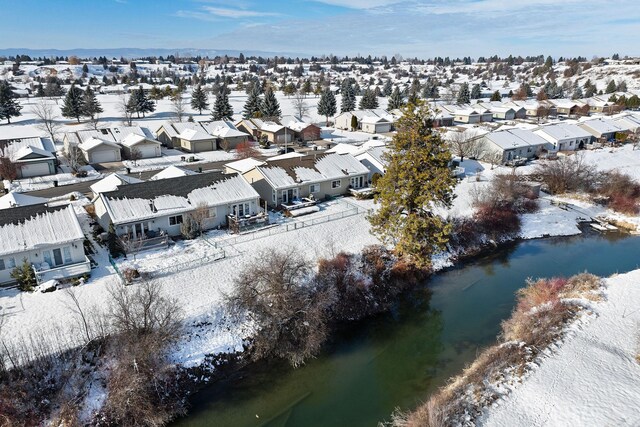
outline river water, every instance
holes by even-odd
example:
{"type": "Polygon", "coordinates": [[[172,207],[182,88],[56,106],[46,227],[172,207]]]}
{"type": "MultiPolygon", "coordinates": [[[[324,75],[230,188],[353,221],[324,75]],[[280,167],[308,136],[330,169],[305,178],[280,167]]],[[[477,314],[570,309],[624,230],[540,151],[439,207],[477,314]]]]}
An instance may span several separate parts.
{"type": "Polygon", "coordinates": [[[174,426],[302,426],[306,427],[347,426],[375,426],[379,421],[388,420],[395,408],[412,409],[471,361],[482,347],[494,342],[500,330],[500,322],[508,317],[514,305],[516,290],[522,287],[528,277],[568,276],[585,271],[604,276],[640,268],[640,238],[615,233],[601,234],[588,231],[581,236],[524,241],[506,247],[493,254],[433,276],[424,286],[405,296],[393,312],[352,325],[338,335],[320,356],[295,370],[283,363],[259,363],[194,395],[189,416],[176,422],[174,426]]]}

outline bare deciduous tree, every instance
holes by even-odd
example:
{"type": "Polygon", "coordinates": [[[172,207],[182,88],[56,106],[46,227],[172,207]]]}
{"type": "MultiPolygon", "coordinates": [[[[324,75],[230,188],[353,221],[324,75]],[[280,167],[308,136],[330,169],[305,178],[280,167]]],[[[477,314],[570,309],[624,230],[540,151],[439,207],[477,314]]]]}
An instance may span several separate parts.
{"type": "Polygon", "coordinates": [[[172,111],[174,119],[178,122],[182,122],[185,114],[185,109],[186,107],[182,95],[179,91],[178,93],[174,94],[171,98],[172,111]]]}
{"type": "Polygon", "coordinates": [[[78,172],[81,166],[85,165],[86,161],[82,152],[78,146],[73,144],[70,144],[64,154],[64,158],[66,159],[69,166],[74,173],[78,172]]]}
{"type": "Polygon", "coordinates": [[[56,136],[61,126],[62,125],[55,120],[58,118],[57,109],[58,109],[57,105],[53,104],[44,98],[41,98],[33,105],[32,110],[33,114],[35,115],[39,122],[36,126],[41,130],[47,133],[54,145],[56,141],[56,136]]]}
{"type": "Polygon", "coordinates": [[[312,270],[309,263],[295,249],[279,250],[272,249],[257,256],[258,261],[241,272],[236,284],[235,294],[229,299],[230,307],[236,314],[246,314],[256,322],[261,332],[253,340],[253,358],[258,359],[269,356],[274,356],[288,360],[294,366],[299,366],[308,358],[317,353],[327,337],[327,321],[325,313],[329,298],[327,293],[314,289],[309,279],[312,270]]]}
{"type": "Polygon", "coordinates": [[[306,96],[302,92],[298,91],[295,95],[293,99],[293,106],[296,113],[296,117],[301,120],[309,115],[309,106],[305,100],[306,96]]]}
{"type": "Polygon", "coordinates": [[[240,142],[236,147],[236,159],[244,159],[252,157],[256,157],[260,155],[260,152],[256,149],[254,144],[250,141],[240,142]]]}
{"type": "Polygon", "coordinates": [[[478,152],[478,147],[479,143],[477,140],[477,136],[474,131],[466,130],[464,131],[452,131],[447,134],[447,140],[449,148],[453,154],[459,157],[461,162],[464,161],[464,157],[471,157],[478,152]]]}
{"type": "Polygon", "coordinates": [[[133,120],[133,111],[129,107],[129,100],[127,96],[123,94],[119,98],[117,106],[118,110],[123,116],[123,124],[127,126],[132,126],[133,120]]]}
{"type": "Polygon", "coordinates": [[[0,177],[7,180],[12,181],[17,178],[18,172],[16,165],[7,157],[0,157],[0,177]]]}
{"type": "Polygon", "coordinates": [[[136,166],[138,160],[142,159],[142,152],[136,147],[131,147],[128,153],[129,160],[133,161],[134,166],[136,166]]]}

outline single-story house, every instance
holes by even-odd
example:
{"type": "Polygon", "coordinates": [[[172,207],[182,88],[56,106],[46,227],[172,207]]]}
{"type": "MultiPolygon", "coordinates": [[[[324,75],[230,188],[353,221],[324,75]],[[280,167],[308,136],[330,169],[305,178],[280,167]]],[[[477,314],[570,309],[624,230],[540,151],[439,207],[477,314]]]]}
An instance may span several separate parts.
{"type": "Polygon", "coordinates": [[[218,149],[228,150],[235,149],[239,143],[247,142],[249,138],[249,134],[238,130],[231,122],[219,120],[221,121],[203,122],[199,123],[202,128],[209,134],[217,139],[217,145],[218,149]]]}
{"type": "Polygon", "coordinates": [[[293,116],[286,116],[281,119],[281,124],[293,130],[295,139],[302,142],[320,140],[321,138],[321,128],[316,125],[311,123],[307,123],[293,116]]]}
{"type": "Polygon", "coordinates": [[[160,141],[162,145],[170,148],[179,147],[180,143],[177,137],[179,133],[173,126],[171,123],[165,123],[155,130],[156,139],[160,141]]]}
{"type": "Polygon", "coordinates": [[[383,156],[388,152],[388,148],[383,146],[376,146],[378,147],[373,147],[355,155],[354,157],[364,165],[369,171],[369,181],[375,174],[382,175],[386,174],[387,162],[383,156]]]}
{"type": "Polygon", "coordinates": [[[579,101],[570,100],[566,99],[555,99],[548,101],[554,104],[556,108],[557,115],[572,117],[577,115],[586,104],[579,101]]]}
{"type": "Polygon", "coordinates": [[[5,155],[16,166],[18,179],[35,177],[56,174],[57,162],[54,145],[48,139],[36,137],[24,138],[2,141],[2,145],[6,145],[5,151],[5,155]]]}
{"type": "Polygon", "coordinates": [[[120,145],[123,147],[126,158],[131,159],[141,159],[152,158],[161,156],[161,144],[159,141],[134,133],[130,133],[120,141],[120,145]]]}
{"type": "Polygon", "coordinates": [[[548,141],[548,143],[545,148],[550,151],[572,151],[586,148],[587,144],[591,144],[594,138],[591,134],[579,126],[568,123],[558,123],[544,126],[540,129],[533,132],[548,141]]]}
{"type": "Polygon", "coordinates": [[[356,110],[342,113],[336,116],[335,121],[335,127],[339,129],[349,130],[361,130],[370,133],[387,133],[392,130],[395,120],[394,116],[384,109],[369,109],[367,110],[356,110]],[[354,129],[352,126],[352,117],[356,117],[357,125],[354,129]]]}
{"type": "MultiPolygon", "coordinates": [[[[513,107],[507,106],[499,102],[480,102],[482,103],[472,104],[475,109],[482,108],[489,112],[492,116],[492,119],[505,120],[514,120],[516,117],[516,111],[513,107]]],[[[522,112],[526,111],[522,109],[522,112]]],[[[483,119],[482,121],[487,121],[483,119]]]]}
{"type": "Polygon", "coordinates": [[[242,175],[256,190],[262,199],[270,206],[275,207],[303,198],[323,199],[328,197],[346,194],[351,189],[360,189],[369,187],[369,170],[353,156],[349,154],[320,154],[270,161],[263,165],[259,165],[242,175]]]}
{"type": "Polygon", "coordinates": [[[142,239],[164,234],[171,236],[181,235],[181,225],[189,215],[197,216],[202,214],[202,225],[205,230],[226,226],[231,218],[243,218],[260,214],[259,194],[239,175],[225,175],[219,172],[183,176],[175,178],[149,181],[120,187],[115,191],[100,194],[99,198],[95,201],[95,211],[99,222],[105,230],[112,222],[117,235],[135,239],[142,239]]]}
{"type": "Polygon", "coordinates": [[[93,136],[78,145],[78,147],[82,153],[84,158],[88,164],[115,162],[122,160],[121,153],[121,147],[115,142],[93,136]]]}
{"type": "Polygon", "coordinates": [[[112,173],[100,180],[90,186],[94,200],[101,193],[113,191],[117,190],[121,186],[125,185],[139,183],[144,181],[142,180],[128,175],[124,175],[119,173],[112,173]]]}
{"type": "MultiPolygon", "coordinates": [[[[208,151],[215,151],[217,148],[217,143],[216,138],[208,134],[201,128],[185,128],[180,130],[177,136],[176,136],[179,142],[179,147],[185,151],[193,153],[208,151]]],[[[177,130],[180,126],[176,126],[177,130]]]]}
{"type": "Polygon", "coordinates": [[[277,123],[254,118],[249,119],[244,119],[235,124],[237,129],[250,135],[257,140],[265,136],[270,143],[277,144],[286,144],[292,142],[294,137],[294,131],[287,127],[277,123]]]}
{"type": "Polygon", "coordinates": [[[630,131],[623,123],[612,120],[608,118],[597,118],[578,123],[578,126],[585,130],[599,140],[612,141],[616,139],[616,133],[626,133],[630,131]]]}
{"type": "Polygon", "coordinates": [[[478,123],[482,121],[482,114],[470,106],[468,105],[461,106],[459,105],[438,105],[438,109],[439,109],[453,116],[455,122],[470,124],[478,123]]]}
{"type": "Polygon", "coordinates": [[[630,113],[626,114],[622,114],[612,119],[618,126],[628,129],[631,133],[640,133],[640,116],[633,114],[630,113]]]}
{"type": "MultiPolygon", "coordinates": [[[[516,109],[516,107],[525,108],[525,116],[531,118],[537,118],[541,116],[545,116],[556,117],[558,113],[555,105],[548,101],[526,100],[528,101],[510,101],[504,104],[507,106],[510,106],[516,109]]],[[[520,118],[525,118],[523,117],[517,117],[520,118]]]]}
{"type": "Polygon", "coordinates": [[[539,151],[547,145],[547,141],[533,132],[528,130],[515,128],[511,129],[487,133],[483,138],[484,150],[484,157],[492,157],[497,154],[501,159],[500,163],[508,163],[515,160],[524,159],[530,159],[536,156],[539,151]]]}
{"type": "Polygon", "coordinates": [[[83,242],[85,237],[72,206],[68,205],[64,206],[50,207],[45,204],[34,204],[1,210],[0,224],[0,283],[10,283],[15,281],[11,277],[11,273],[16,266],[20,264],[26,259],[34,270],[38,283],[54,279],[58,280],[81,276],[90,272],[91,268],[90,263],[85,254],[83,242]]]}

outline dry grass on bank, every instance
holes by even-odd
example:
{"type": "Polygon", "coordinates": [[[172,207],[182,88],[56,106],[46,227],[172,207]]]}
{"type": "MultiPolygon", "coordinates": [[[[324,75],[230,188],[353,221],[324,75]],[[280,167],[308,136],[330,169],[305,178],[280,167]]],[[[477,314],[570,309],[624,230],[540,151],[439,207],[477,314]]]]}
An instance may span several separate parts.
{"type": "Polygon", "coordinates": [[[601,282],[599,278],[591,274],[583,273],[567,279],[560,278],[529,280],[526,287],[518,291],[517,305],[510,318],[502,323],[502,333],[497,344],[486,349],[458,376],[454,378],[412,413],[395,413],[389,425],[396,427],[438,427],[454,425],[465,425],[475,420],[485,408],[501,397],[505,390],[501,385],[516,382],[530,369],[531,363],[546,347],[562,338],[566,325],[574,319],[583,307],[575,299],[599,300],[601,282]]]}

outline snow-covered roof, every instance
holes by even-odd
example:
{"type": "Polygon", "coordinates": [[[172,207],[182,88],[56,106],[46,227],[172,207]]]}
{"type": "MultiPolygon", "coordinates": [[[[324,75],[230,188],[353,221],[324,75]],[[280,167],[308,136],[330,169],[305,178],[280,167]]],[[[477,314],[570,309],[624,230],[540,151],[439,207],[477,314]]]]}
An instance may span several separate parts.
{"type": "Polygon", "coordinates": [[[54,157],[52,153],[55,152],[55,148],[49,139],[38,137],[30,137],[26,138],[9,139],[6,149],[7,156],[13,161],[17,161],[31,154],[37,154],[42,157],[54,157]]]}
{"type": "Polygon", "coordinates": [[[551,142],[556,142],[564,139],[577,138],[587,138],[592,136],[591,134],[582,128],[574,124],[568,123],[558,123],[544,126],[540,129],[533,132],[551,142]]]}
{"type": "Polygon", "coordinates": [[[77,146],[82,150],[87,152],[92,150],[100,146],[109,146],[115,148],[120,148],[116,143],[111,141],[102,139],[96,137],[92,137],[77,146]]]}
{"type": "Polygon", "coordinates": [[[582,128],[597,136],[602,134],[607,133],[623,132],[629,130],[623,127],[622,123],[618,122],[605,118],[599,118],[587,120],[579,124],[582,128]]]}
{"type": "Polygon", "coordinates": [[[260,198],[258,194],[240,175],[224,175],[216,172],[191,175],[170,179],[149,181],[121,187],[118,190],[100,195],[111,220],[115,225],[192,211],[200,205],[204,204],[209,207],[260,198]]]}
{"type": "Polygon", "coordinates": [[[486,134],[485,138],[489,140],[504,150],[516,149],[517,148],[541,146],[546,145],[547,141],[538,135],[528,130],[514,128],[514,129],[503,130],[486,134]]]}
{"type": "Polygon", "coordinates": [[[256,168],[270,184],[274,188],[283,188],[296,186],[302,183],[308,183],[319,182],[369,173],[367,168],[358,161],[355,157],[350,154],[334,154],[336,153],[313,156],[306,156],[295,159],[287,159],[275,161],[271,161],[266,164],[256,168]]]}
{"type": "Polygon", "coordinates": [[[176,136],[179,138],[184,139],[190,141],[194,141],[207,140],[212,139],[212,136],[207,133],[201,129],[186,129],[176,136]]]}
{"type": "Polygon", "coordinates": [[[232,169],[242,174],[243,174],[253,169],[258,166],[266,164],[264,161],[257,160],[253,158],[248,158],[239,160],[225,164],[224,166],[227,168],[232,169]]]}
{"type": "Polygon", "coordinates": [[[38,148],[32,146],[23,147],[16,152],[12,153],[11,158],[12,161],[20,161],[41,160],[42,158],[46,158],[51,159],[55,158],[51,152],[38,148]],[[27,157],[35,154],[39,158],[29,159],[24,159],[27,157]]]}
{"type": "Polygon", "coordinates": [[[100,193],[113,191],[118,189],[121,185],[132,184],[143,182],[142,180],[126,175],[121,174],[117,173],[111,173],[106,177],[98,181],[90,186],[91,191],[96,195],[100,193]]]}
{"type": "Polygon", "coordinates": [[[221,121],[203,122],[199,123],[206,132],[216,137],[223,138],[227,138],[245,136],[249,136],[244,132],[239,131],[231,122],[220,120],[221,121]]]}
{"type": "Polygon", "coordinates": [[[151,177],[150,180],[157,180],[174,178],[183,176],[194,175],[198,173],[191,170],[171,165],[151,177]]]}
{"type": "Polygon", "coordinates": [[[373,147],[356,155],[356,159],[361,162],[366,159],[373,163],[378,169],[382,170],[386,169],[387,162],[383,159],[383,155],[389,151],[388,147],[381,146],[379,147],[373,147]]]}
{"type": "Polygon", "coordinates": [[[11,191],[5,195],[0,198],[0,209],[14,208],[16,207],[33,205],[46,203],[49,199],[31,196],[13,191],[11,191]]]}
{"type": "Polygon", "coordinates": [[[72,206],[68,206],[61,209],[48,208],[44,205],[34,205],[21,208],[16,208],[9,210],[14,217],[25,211],[25,218],[0,225],[0,256],[20,253],[31,250],[47,247],[56,246],[84,239],[84,235],[72,206]]]}
{"type": "Polygon", "coordinates": [[[81,144],[92,138],[97,139],[104,140],[102,141],[116,142],[116,140],[108,128],[101,128],[103,129],[92,130],[94,129],[85,130],[81,130],[77,131],[77,135],[81,144]]]}
{"type": "Polygon", "coordinates": [[[145,127],[135,126],[123,126],[121,127],[113,127],[109,128],[109,130],[113,136],[116,142],[121,142],[126,139],[129,135],[133,134],[138,135],[150,140],[154,140],[154,136],[149,129],[145,127]]]}

